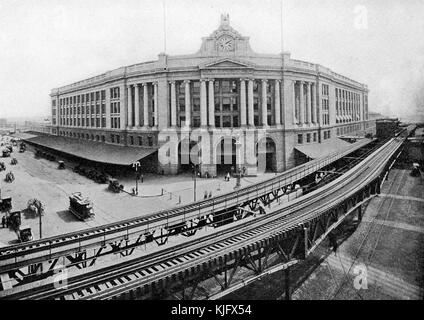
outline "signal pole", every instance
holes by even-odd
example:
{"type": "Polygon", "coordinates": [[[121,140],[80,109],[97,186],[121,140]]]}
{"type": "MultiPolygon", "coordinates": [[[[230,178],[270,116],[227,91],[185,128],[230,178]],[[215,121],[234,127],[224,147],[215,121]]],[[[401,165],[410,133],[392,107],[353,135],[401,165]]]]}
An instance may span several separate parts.
{"type": "Polygon", "coordinates": [[[138,169],[141,165],[139,161],[137,161],[132,164],[133,169],[134,168],[135,168],[136,174],[135,181],[136,185],[135,190],[135,195],[138,195],[138,169]]]}

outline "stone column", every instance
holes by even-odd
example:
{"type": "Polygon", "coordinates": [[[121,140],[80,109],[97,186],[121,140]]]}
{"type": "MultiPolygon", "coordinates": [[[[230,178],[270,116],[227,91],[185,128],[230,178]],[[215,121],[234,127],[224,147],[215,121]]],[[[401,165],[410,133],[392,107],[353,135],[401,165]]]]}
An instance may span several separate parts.
{"type": "Polygon", "coordinates": [[[123,83],[119,88],[120,100],[119,98],[120,108],[120,117],[119,119],[120,123],[119,125],[121,130],[125,129],[127,125],[127,119],[126,96],[126,92],[129,90],[125,90],[125,86],[123,83]]]}
{"type": "MultiPolygon", "coordinates": [[[[316,123],[320,126],[322,126],[323,122],[323,116],[322,95],[322,84],[319,79],[320,78],[317,78],[316,89],[317,96],[316,105],[316,109],[318,110],[317,115],[317,119],[316,123]]],[[[328,120],[330,124],[331,119],[330,118],[330,100],[331,92],[328,92],[328,120]]],[[[330,86],[329,89],[330,91],[330,86]]]]}
{"type": "Polygon", "coordinates": [[[209,103],[209,124],[211,127],[215,127],[215,119],[214,108],[215,104],[214,97],[214,81],[215,80],[211,79],[209,81],[209,103]]]}
{"type": "Polygon", "coordinates": [[[354,122],[356,119],[356,102],[355,93],[353,93],[352,96],[352,121],[354,122]]]}
{"type": "MultiPolygon", "coordinates": [[[[294,79],[293,84],[293,102],[292,100],[293,106],[292,105],[293,111],[293,124],[298,124],[298,118],[296,116],[296,108],[297,110],[296,101],[296,82],[294,79]]],[[[299,109],[300,111],[300,108],[299,109]]]]}
{"type": "Polygon", "coordinates": [[[171,126],[174,127],[177,125],[177,119],[176,100],[176,92],[175,81],[172,81],[170,82],[171,86],[171,95],[170,100],[171,98],[171,126]]]}
{"type": "Polygon", "coordinates": [[[89,126],[90,128],[95,127],[92,124],[92,118],[95,117],[95,113],[96,97],[95,92],[93,92],[93,99],[91,99],[91,92],[90,95],[90,117],[89,121],[90,125],[89,126]],[[94,113],[92,111],[93,109],[94,113]]]}
{"type": "Polygon", "coordinates": [[[158,120],[159,115],[159,111],[158,94],[158,82],[154,82],[154,108],[154,122],[153,126],[157,127],[159,123],[159,118],[158,120]]]}
{"type": "Polygon", "coordinates": [[[275,82],[275,105],[275,123],[276,125],[280,125],[281,123],[281,109],[280,90],[280,80],[276,79],[275,82]]]}
{"type": "Polygon", "coordinates": [[[262,101],[261,105],[262,113],[262,124],[263,126],[267,126],[268,125],[267,120],[267,90],[266,92],[267,86],[267,81],[266,79],[262,79],[262,101]]]}
{"type": "Polygon", "coordinates": [[[302,125],[304,124],[305,107],[304,102],[304,83],[305,82],[301,81],[299,83],[299,124],[302,125]]]}
{"type": "Polygon", "coordinates": [[[358,122],[360,119],[360,113],[359,106],[360,104],[359,95],[356,95],[356,118],[358,122]]]}
{"type": "Polygon", "coordinates": [[[246,110],[246,90],[245,81],[244,79],[240,79],[240,122],[241,126],[246,126],[246,110]]]}
{"type": "Polygon", "coordinates": [[[307,97],[306,110],[307,120],[306,120],[308,124],[311,124],[311,83],[309,82],[308,81],[306,85],[307,89],[307,97]]]}
{"type": "MultiPolygon", "coordinates": [[[[106,128],[109,129],[111,128],[111,104],[110,99],[111,101],[110,94],[110,88],[107,88],[105,91],[106,99],[105,104],[106,102],[106,128]]],[[[84,107],[85,109],[85,106],[84,107]]]]}
{"type": "Polygon", "coordinates": [[[352,121],[349,118],[351,113],[350,109],[351,109],[350,92],[348,90],[347,93],[347,115],[349,120],[347,121],[350,122],[352,121]]]}
{"type": "Polygon", "coordinates": [[[139,98],[140,100],[139,93],[139,88],[138,84],[135,84],[135,109],[134,114],[135,112],[135,118],[134,125],[137,129],[140,125],[140,103],[139,98]]]}
{"type": "Polygon", "coordinates": [[[78,113],[77,117],[79,119],[79,123],[78,127],[82,127],[82,106],[81,99],[79,104],[77,101],[77,113],[78,113]],[[79,108],[79,112],[78,112],[78,108],[79,108]]]}
{"type": "Polygon", "coordinates": [[[280,85],[280,124],[286,126],[286,120],[287,114],[285,109],[286,99],[285,95],[287,94],[285,90],[285,86],[284,79],[279,81],[280,85]]]}
{"type": "Polygon", "coordinates": [[[127,116],[127,127],[130,128],[133,126],[132,119],[132,85],[128,85],[128,98],[127,109],[128,107],[127,116]]]}
{"type": "Polygon", "coordinates": [[[207,125],[207,106],[206,87],[206,81],[203,79],[200,80],[201,86],[200,91],[201,96],[200,107],[201,121],[201,125],[202,127],[206,127],[207,125]]]}
{"type": "Polygon", "coordinates": [[[248,82],[248,122],[249,126],[254,126],[254,108],[253,89],[253,79],[249,79],[248,82]]]}
{"type": "Polygon", "coordinates": [[[148,128],[149,126],[149,121],[148,102],[148,83],[144,83],[142,84],[143,90],[143,127],[148,128]]]}
{"type": "Polygon", "coordinates": [[[311,86],[312,105],[312,121],[313,123],[317,123],[317,116],[316,99],[316,87],[315,83],[312,83],[311,86]]]}
{"type": "Polygon", "coordinates": [[[191,81],[188,80],[184,81],[185,85],[185,113],[186,123],[186,127],[190,127],[191,123],[191,105],[190,86],[190,82],[191,81]]]}

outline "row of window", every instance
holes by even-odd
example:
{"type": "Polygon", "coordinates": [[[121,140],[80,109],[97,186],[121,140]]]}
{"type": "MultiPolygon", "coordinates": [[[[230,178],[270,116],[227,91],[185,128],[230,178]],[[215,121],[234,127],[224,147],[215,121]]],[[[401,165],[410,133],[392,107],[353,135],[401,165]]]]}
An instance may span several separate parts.
{"type": "Polygon", "coordinates": [[[151,136],[144,137],[144,138],[141,136],[133,137],[135,136],[129,136],[129,144],[131,145],[135,145],[136,143],[140,146],[143,146],[143,140],[147,140],[146,143],[147,141],[146,145],[151,146],[153,146],[153,137],[151,136]]]}
{"type": "MultiPolygon", "coordinates": [[[[62,136],[70,137],[80,139],[90,140],[100,142],[106,142],[106,136],[104,135],[96,135],[92,134],[75,132],[65,131],[59,131],[59,135],[62,136]]],[[[137,142],[139,146],[147,145],[148,146],[153,146],[153,138],[152,136],[148,136],[143,139],[142,135],[137,137],[137,142]],[[145,140],[145,142],[143,145],[143,140],[145,140]]],[[[119,134],[111,134],[110,137],[110,141],[113,143],[120,144],[121,140],[121,138],[119,134]]],[[[130,135],[129,140],[129,144],[131,145],[135,145],[135,137],[130,135]]]]}
{"type": "Polygon", "coordinates": [[[336,97],[336,123],[340,123],[356,121],[360,120],[360,94],[355,92],[350,91],[337,88],[335,89],[336,97]]]}
{"type": "Polygon", "coordinates": [[[68,97],[60,98],[59,101],[59,105],[62,106],[72,105],[81,103],[85,103],[103,100],[107,99],[106,98],[106,93],[105,89],[100,91],[96,91],[84,94],[81,94],[68,97]]]}
{"type": "Polygon", "coordinates": [[[317,142],[317,132],[313,132],[315,133],[298,134],[298,139],[297,143],[299,144],[303,144],[304,142],[304,136],[306,139],[306,143],[310,143],[312,137],[313,141],[311,142],[317,142]]]}
{"type": "MultiPolygon", "coordinates": [[[[59,99],[59,106],[63,107],[64,106],[75,105],[75,104],[92,102],[97,101],[102,101],[106,99],[106,90],[98,90],[100,91],[95,91],[88,93],[71,96],[62,98],[59,99]]],[[[115,87],[110,89],[110,95],[111,99],[120,99],[120,87],[115,87]]],[[[56,99],[52,99],[52,107],[56,107],[56,99]]]]}
{"type": "MultiPolygon", "coordinates": [[[[100,104],[88,106],[72,106],[74,107],[65,106],[60,108],[60,113],[61,117],[65,117],[67,115],[76,115],[85,114],[90,115],[88,114],[95,115],[95,114],[99,115],[100,113],[105,114],[106,110],[106,106],[105,103],[100,104]]],[[[53,112],[53,115],[55,115],[55,112],[53,112]]]]}
{"type": "Polygon", "coordinates": [[[106,118],[104,117],[101,118],[99,117],[95,118],[66,118],[64,119],[60,118],[60,125],[72,126],[76,126],[89,127],[89,126],[93,127],[102,128],[106,128],[106,118]]]}
{"type": "Polygon", "coordinates": [[[112,118],[111,116],[111,128],[116,129],[120,129],[120,117],[113,116],[112,118]]]}
{"type": "Polygon", "coordinates": [[[330,124],[329,117],[329,101],[328,97],[324,98],[322,98],[322,121],[323,125],[328,125],[330,124]]]}
{"type": "Polygon", "coordinates": [[[322,95],[324,96],[328,96],[329,94],[329,85],[325,84],[322,84],[322,95]]]}
{"type": "Polygon", "coordinates": [[[59,131],[59,135],[62,136],[66,136],[80,139],[84,139],[88,140],[105,142],[105,137],[104,135],[100,135],[88,134],[66,131],[59,131]]]}
{"type": "MultiPolygon", "coordinates": [[[[318,140],[318,133],[316,132],[312,132],[314,133],[298,134],[297,137],[297,143],[299,144],[303,144],[304,142],[304,138],[306,143],[317,142],[318,140]]],[[[323,139],[325,140],[330,139],[330,130],[325,130],[327,131],[323,131],[323,139]]]]}
{"type": "MultiPolygon", "coordinates": [[[[215,80],[214,83],[214,94],[223,93],[239,93],[240,89],[240,80],[215,80]]],[[[191,93],[196,94],[200,94],[200,81],[192,81],[190,84],[191,89],[191,93]]],[[[177,94],[185,94],[185,83],[182,81],[178,82],[177,89],[177,94]]],[[[253,81],[253,92],[256,93],[260,91],[261,85],[261,81],[253,81]]],[[[267,81],[266,85],[266,89],[267,93],[270,93],[272,89],[272,81],[267,81]]],[[[247,89],[247,82],[245,86],[247,89]]]]}
{"type": "Polygon", "coordinates": [[[324,131],[323,134],[323,139],[325,140],[330,139],[330,132],[332,131],[328,130],[326,131],[324,131]]]}
{"type": "Polygon", "coordinates": [[[361,130],[361,126],[360,124],[356,124],[354,125],[346,126],[339,128],[337,128],[337,135],[340,135],[347,134],[361,130]]]}

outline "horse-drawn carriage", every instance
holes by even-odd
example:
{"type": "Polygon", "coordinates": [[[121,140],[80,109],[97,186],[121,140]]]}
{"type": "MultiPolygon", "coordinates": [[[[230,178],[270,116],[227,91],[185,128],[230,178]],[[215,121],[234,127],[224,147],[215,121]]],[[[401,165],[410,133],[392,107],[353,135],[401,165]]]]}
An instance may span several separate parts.
{"type": "Polygon", "coordinates": [[[2,151],[2,157],[10,157],[10,150],[8,148],[4,148],[2,151]]]}
{"type": "Polygon", "coordinates": [[[12,208],[12,198],[10,197],[6,198],[0,198],[0,212],[9,212],[12,208]]]}
{"type": "Polygon", "coordinates": [[[117,179],[109,179],[109,184],[108,189],[113,192],[118,193],[125,188],[124,187],[121,183],[120,185],[119,182],[117,179]]]}
{"type": "Polygon", "coordinates": [[[58,169],[62,170],[65,169],[65,163],[62,161],[58,161],[58,169]]]}
{"type": "Polygon", "coordinates": [[[13,230],[18,231],[20,226],[21,226],[21,211],[14,211],[16,212],[11,212],[8,216],[7,220],[8,222],[8,227],[11,227],[13,230]]]}
{"type": "Polygon", "coordinates": [[[10,171],[10,172],[6,174],[5,181],[9,183],[11,183],[15,180],[15,176],[14,176],[13,172],[10,171]]]}
{"type": "Polygon", "coordinates": [[[44,207],[42,203],[37,199],[30,199],[27,203],[27,210],[35,215],[41,215],[41,217],[44,213],[44,207]]]}
{"type": "Polygon", "coordinates": [[[26,144],[22,142],[20,145],[19,150],[20,153],[22,153],[26,151],[26,144]]]}
{"type": "Polygon", "coordinates": [[[34,237],[33,236],[31,228],[28,226],[21,226],[19,227],[18,240],[21,242],[25,242],[32,241],[34,237]]]}
{"type": "Polygon", "coordinates": [[[109,181],[110,177],[105,173],[79,164],[72,170],[75,172],[86,177],[95,181],[102,184],[106,183],[109,181]]]}

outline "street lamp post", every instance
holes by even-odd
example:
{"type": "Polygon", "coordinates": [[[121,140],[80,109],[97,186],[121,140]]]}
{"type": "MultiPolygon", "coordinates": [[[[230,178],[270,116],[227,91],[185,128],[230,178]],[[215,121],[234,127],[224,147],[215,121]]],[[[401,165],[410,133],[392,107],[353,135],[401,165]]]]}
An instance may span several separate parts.
{"type": "Polygon", "coordinates": [[[138,195],[138,169],[141,165],[139,161],[137,161],[132,164],[133,168],[135,168],[136,174],[136,180],[135,178],[136,185],[135,194],[138,195]]]}
{"type": "Polygon", "coordinates": [[[237,140],[237,141],[235,144],[238,154],[238,163],[236,163],[236,171],[237,169],[236,178],[236,184],[234,188],[235,189],[237,189],[241,187],[241,144],[239,140],[237,140]]]}
{"type": "Polygon", "coordinates": [[[193,170],[193,174],[194,190],[194,202],[196,202],[196,185],[198,170],[198,165],[192,165],[193,170]]]}
{"type": "Polygon", "coordinates": [[[42,214],[41,209],[36,209],[40,212],[38,212],[39,216],[39,236],[41,240],[42,238],[42,214]]]}

